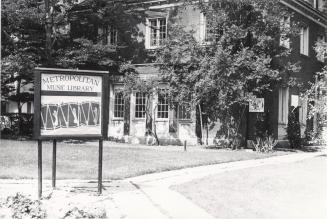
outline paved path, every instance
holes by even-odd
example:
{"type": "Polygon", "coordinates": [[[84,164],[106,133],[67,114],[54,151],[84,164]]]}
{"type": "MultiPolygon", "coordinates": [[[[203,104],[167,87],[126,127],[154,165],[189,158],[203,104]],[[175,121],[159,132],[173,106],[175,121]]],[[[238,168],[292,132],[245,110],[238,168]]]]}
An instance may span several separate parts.
{"type": "MultiPolygon", "coordinates": [[[[240,161],[213,165],[197,167],[151,174],[130,178],[124,180],[104,182],[104,189],[103,196],[98,197],[97,201],[104,205],[108,212],[110,218],[147,219],[167,219],[194,219],[210,219],[214,217],[178,193],[169,189],[170,186],[181,184],[196,179],[229,171],[260,166],[294,162],[322,155],[327,155],[327,150],[321,152],[301,153],[281,156],[255,160],[240,161]]],[[[58,183],[58,188],[74,191],[79,195],[78,199],[82,200],[90,192],[96,192],[96,182],[76,180],[60,180],[58,183]]],[[[27,191],[36,194],[36,180],[0,180],[0,194],[10,193],[10,191],[27,191]]],[[[51,192],[50,181],[46,181],[44,186],[46,195],[51,192]]],[[[58,201],[62,200],[59,195],[58,201]]]]}

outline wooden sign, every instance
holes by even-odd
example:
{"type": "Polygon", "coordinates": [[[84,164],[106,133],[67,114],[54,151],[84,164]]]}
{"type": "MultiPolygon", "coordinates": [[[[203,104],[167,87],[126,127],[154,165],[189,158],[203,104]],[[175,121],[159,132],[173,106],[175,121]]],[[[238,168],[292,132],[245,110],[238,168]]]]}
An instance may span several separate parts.
{"type": "Polygon", "coordinates": [[[61,69],[37,68],[35,72],[36,79],[35,88],[35,100],[34,133],[36,138],[41,139],[84,138],[101,138],[105,136],[107,122],[107,118],[108,100],[107,96],[108,92],[107,82],[108,72],[61,69]]]}
{"type": "Polygon", "coordinates": [[[249,112],[264,112],[264,98],[255,98],[249,102],[249,112]]]}

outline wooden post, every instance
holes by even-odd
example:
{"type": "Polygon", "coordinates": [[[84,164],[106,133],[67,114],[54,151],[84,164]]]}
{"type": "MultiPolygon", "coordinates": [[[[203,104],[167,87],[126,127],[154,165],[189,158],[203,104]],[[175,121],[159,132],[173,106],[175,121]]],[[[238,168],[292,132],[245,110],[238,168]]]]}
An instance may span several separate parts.
{"type": "Polygon", "coordinates": [[[102,193],[102,168],[103,152],[103,139],[100,139],[99,142],[99,158],[98,162],[99,160],[98,167],[98,194],[101,195],[102,193]]]}
{"type": "Polygon", "coordinates": [[[188,150],[186,148],[187,141],[185,139],[184,144],[184,151],[188,150]]]}
{"type": "Polygon", "coordinates": [[[56,186],[56,159],[57,145],[57,141],[55,138],[53,141],[53,147],[52,162],[52,188],[54,189],[56,186]]]}
{"type": "Polygon", "coordinates": [[[38,198],[41,199],[42,195],[42,140],[38,140],[38,198]]]}

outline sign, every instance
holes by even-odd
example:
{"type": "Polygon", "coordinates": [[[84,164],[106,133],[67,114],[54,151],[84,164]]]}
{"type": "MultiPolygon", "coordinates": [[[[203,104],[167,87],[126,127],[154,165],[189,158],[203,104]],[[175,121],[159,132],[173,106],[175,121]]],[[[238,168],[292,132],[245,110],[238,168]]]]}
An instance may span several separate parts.
{"type": "Polygon", "coordinates": [[[297,95],[291,95],[291,106],[294,106],[295,108],[299,106],[299,96],[297,95]]]}
{"type": "Polygon", "coordinates": [[[256,98],[252,99],[249,103],[249,112],[264,112],[264,98],[256,98]]]}
{"type": "Polygon", "coordinates": [[[105,105],[108,109],[106,94],[105,90],[107,90],[104,78],[107,78],[106,72],[94,71],[86,71],[59,69],[48,69],[40,68],[36,70],[36,89],[35,102],[36,106],[35,111],[37,121],[35,122],[37,130],[35,132],[36,136],[43,138],[70,138],[79,137],[83,138],[92,137],[102,137],[104,132],[104,124],[108,124],[104,120],[105,118],[104,113],[105,105]]]}

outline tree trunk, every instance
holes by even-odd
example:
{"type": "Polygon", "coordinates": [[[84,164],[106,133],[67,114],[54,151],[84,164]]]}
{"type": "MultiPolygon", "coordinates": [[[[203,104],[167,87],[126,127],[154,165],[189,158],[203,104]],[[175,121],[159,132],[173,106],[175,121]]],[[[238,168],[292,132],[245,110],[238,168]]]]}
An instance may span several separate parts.
{"type": "Polygon", "coordinates": [[[50,0],[45,0],[45,25],[46,37],[45,54],[47,62],[47,65],[50,66],[52,65],[52,57],[51,59],[52,53],[51,55],[52,47],[51,43],[52,44],[51,40],[52,36],[52,19],[50,7],[50,0]]]}
{"type": "Polygon", "coordinates": [[[17,83],[16,96],[18,97],[17,101],[18,115],[18,123],[17,136],[20,136],[21,134],[22,119],[21,117],[22,111],[22,107],[21,102],[19,98],[21,85],[21,79],[19,79],[18,81],[17,79],[17,83]]]}
{"type": "Polygon", "coordinates": [[[200,104],[198,104],[199,112],[200,123],[201,135],[201,139],[200,140],[202,146],[203,142],[202,144],[203,135],[203,123],[202,116],[202,112],[200,104]]]}

